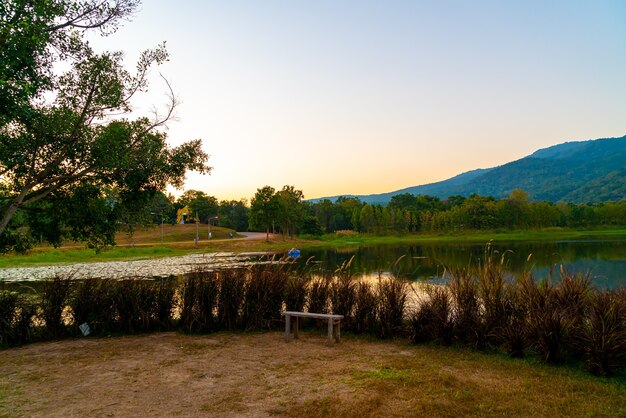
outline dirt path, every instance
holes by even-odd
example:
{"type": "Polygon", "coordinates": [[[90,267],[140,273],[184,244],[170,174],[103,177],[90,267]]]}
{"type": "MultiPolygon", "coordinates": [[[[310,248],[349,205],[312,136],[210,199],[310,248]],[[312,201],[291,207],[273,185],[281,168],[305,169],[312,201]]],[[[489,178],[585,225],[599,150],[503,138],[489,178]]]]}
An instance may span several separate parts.
{"type": "Polygon", "coordinates": [[[583,415],[616,416],[626,413],[626,398],[624,388],[609,381],[591,378],[570,371],[531,364],[463,350],[411,346],[401,342],[384,342],[350,338],[331,348],[324,346],[323,331],[304,333],[302,340],[287,344],[282,341],[281,333],[245,334],[222,333],[203,336],[190,336],[168,333],[113,338],[79,339],[37,344],[0,352],[0,416],[203,416],[258,417],[275,415],[300,417],[317,416],[579,416],[583,415]]]}

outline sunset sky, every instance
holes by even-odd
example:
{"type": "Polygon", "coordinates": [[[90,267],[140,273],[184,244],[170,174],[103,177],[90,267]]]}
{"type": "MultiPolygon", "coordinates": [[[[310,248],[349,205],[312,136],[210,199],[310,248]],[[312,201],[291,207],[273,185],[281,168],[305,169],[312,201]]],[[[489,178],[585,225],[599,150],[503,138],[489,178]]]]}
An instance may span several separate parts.
{"type": "MultiPolygon", "coordinates": [[[[178,120],[168,124],[171,145],[200,137],[214,169],[211,175],[189,174],[185,188],[202,190],[221,199],[251,198],[258,187],[292,185],[303,190],[306,198],[343,194],[380,193],[445,179],[470,169],[491,167],[524,157],[534,150],[567,141],[626,135],[626,1],[358,1],[336,0],[296,1],[203,1],[145,0],[135,17],[115,34],[92,42],[96,49],[125,50],[128,66],[132,69],[139,52],[166,41],[172,59],[158,70],[169,80],[182,103],[177,110],[178,120]]],[[[166,88],[155,70],[150,92],[137,100],[137,111],[147,113],[152,105],[166,104],[166,88]]]]}

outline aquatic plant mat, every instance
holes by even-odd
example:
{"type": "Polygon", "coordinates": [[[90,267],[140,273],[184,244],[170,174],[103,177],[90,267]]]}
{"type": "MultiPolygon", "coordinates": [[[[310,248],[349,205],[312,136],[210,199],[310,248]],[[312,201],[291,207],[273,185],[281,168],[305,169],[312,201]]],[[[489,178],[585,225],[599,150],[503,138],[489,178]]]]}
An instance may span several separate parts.
{"type": "Polygon", "coordinates": [[[285,344],[281,332],[249,333],[222,332],[206,335],[189,335],[171,332],[107,338],[74,339],[33,344],[0,351],[0,416],[298,416],[624,416],[626,412],[626,387],[621,380],[594,377],[574,369],[457,348],[411,345],[404,341],[381,341],[345,335],[340,344],[327,348],[321,330],[303,332],[301,340],[285,344]]]}

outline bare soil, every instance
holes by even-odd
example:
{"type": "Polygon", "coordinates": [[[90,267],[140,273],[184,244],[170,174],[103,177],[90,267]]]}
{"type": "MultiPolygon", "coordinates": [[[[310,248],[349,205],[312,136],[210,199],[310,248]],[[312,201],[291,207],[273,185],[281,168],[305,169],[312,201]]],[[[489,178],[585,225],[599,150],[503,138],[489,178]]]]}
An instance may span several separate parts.
{"type": "Polygon", "coordinates": [[[284,343],[281,333],[239,334],[224,333],[196,336],[167,333],[107,338],[87,338],[35,344],[0,352],[0,416],[221,416],[230,417],[297,416],[607,416],[626,416],[626,389],[619,381],[592,377],[575,370],[547,366],[454,348],[416,347],[403,342],[385,342],[349,337],[333,347],[326,347],[323,331],[308,331],[297,341],[284,343]]]}

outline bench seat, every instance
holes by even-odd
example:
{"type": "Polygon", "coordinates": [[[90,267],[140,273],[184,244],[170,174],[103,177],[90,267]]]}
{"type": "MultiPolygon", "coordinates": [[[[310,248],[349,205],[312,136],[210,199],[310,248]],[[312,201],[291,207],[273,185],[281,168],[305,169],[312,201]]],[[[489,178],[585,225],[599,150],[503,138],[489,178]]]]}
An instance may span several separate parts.
{"type": "Polygon", "coordinates": [[[332,346],[335,341],[340,343],[340,322],[344,317],[343,315],[333,314],[327,314],[293,311],[285,311],[281,314],[285,317],[285,341],[289,343],[292,326],[291,325],[291,318],[294,317],[293,326],[294,339],[299,339],[299,318],[310,318],[326,320],[328,321],[328,328],[327,345],[332,346]]]}

